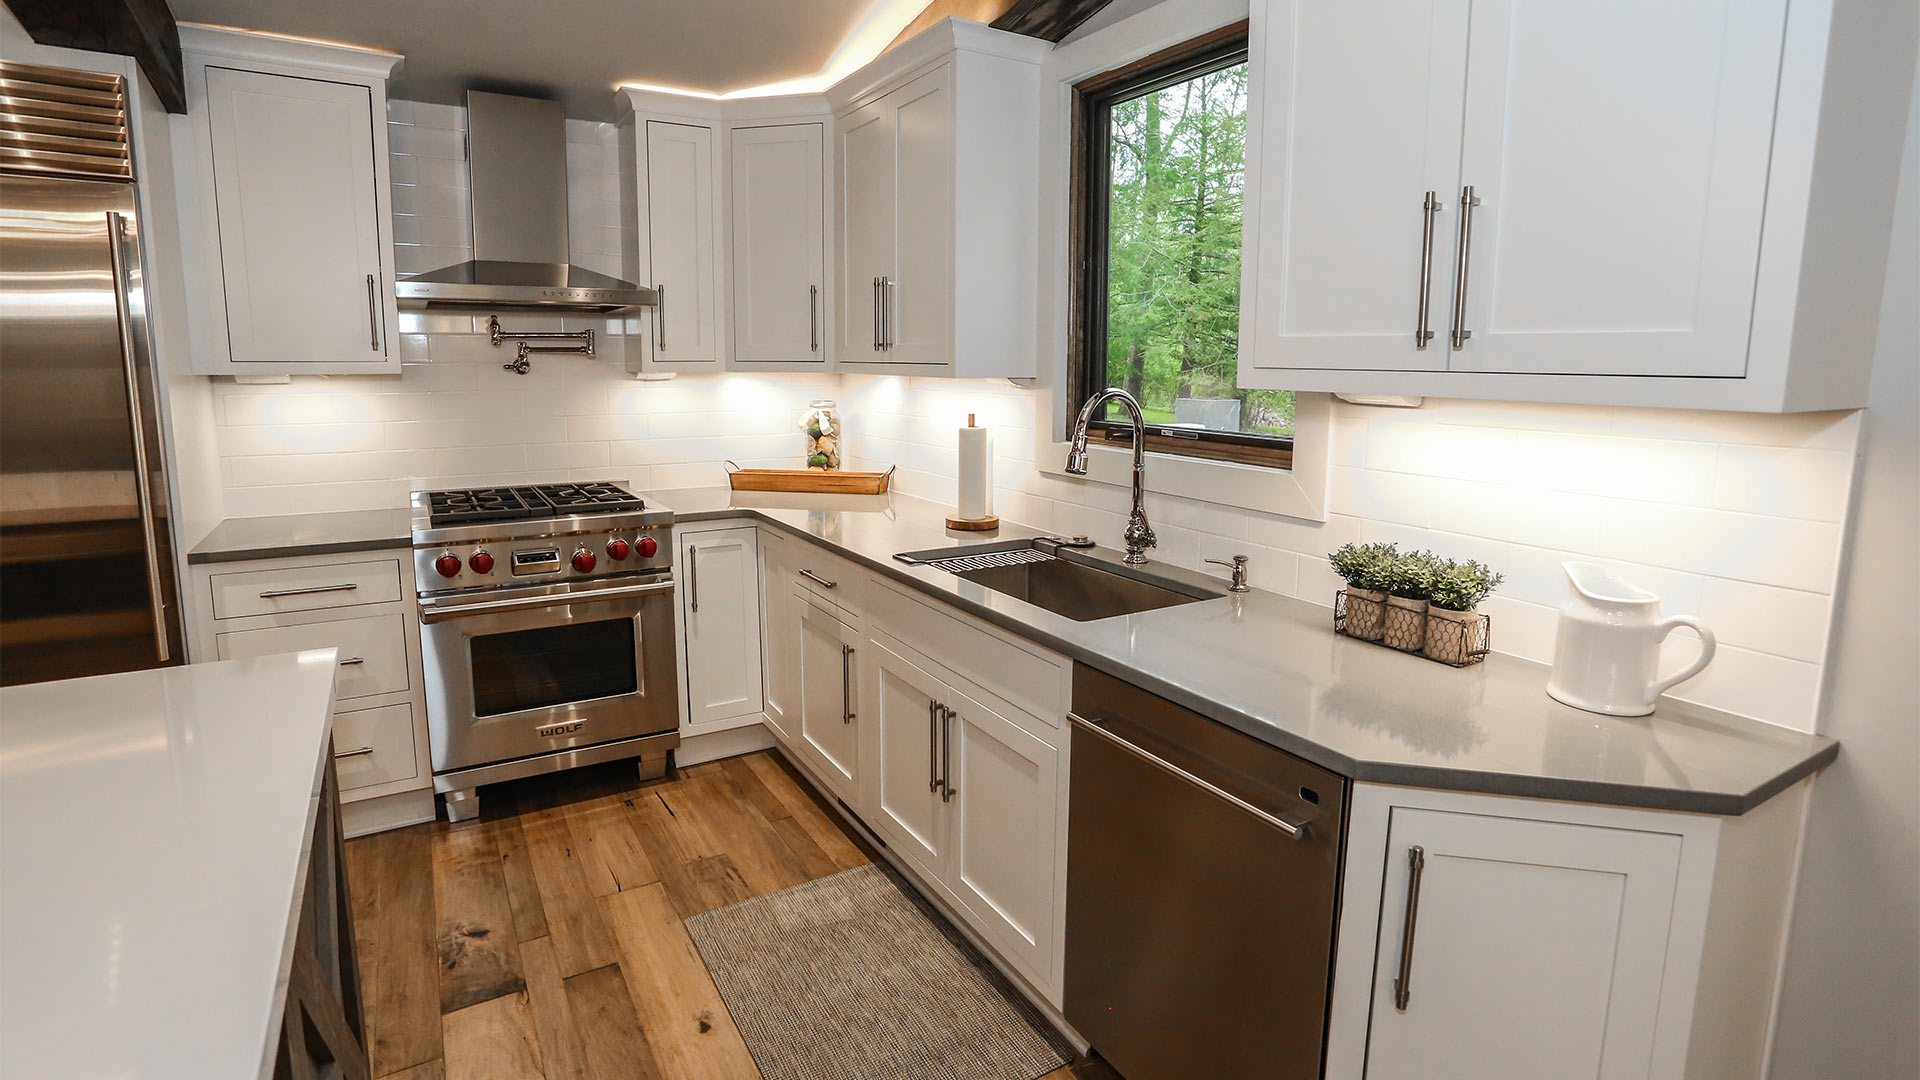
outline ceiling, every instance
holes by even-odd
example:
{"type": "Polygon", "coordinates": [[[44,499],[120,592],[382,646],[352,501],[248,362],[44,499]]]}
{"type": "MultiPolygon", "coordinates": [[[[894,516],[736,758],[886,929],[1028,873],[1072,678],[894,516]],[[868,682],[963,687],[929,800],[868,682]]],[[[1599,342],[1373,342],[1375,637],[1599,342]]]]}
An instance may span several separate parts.
{"type": "Polygon", "coordinates": [[[927,4],[927,0],[568,0],[533,4],[514,0],[170,0],[176,19],[329,40],[397,52],[406,57],[389,88],[393,98],[458,104],[469,87],[562,99],[571,118],[614,120],[614,87],[627,82],[719,95],[801,79],[786,92],[816,91],[875,56],[927,4]]]}

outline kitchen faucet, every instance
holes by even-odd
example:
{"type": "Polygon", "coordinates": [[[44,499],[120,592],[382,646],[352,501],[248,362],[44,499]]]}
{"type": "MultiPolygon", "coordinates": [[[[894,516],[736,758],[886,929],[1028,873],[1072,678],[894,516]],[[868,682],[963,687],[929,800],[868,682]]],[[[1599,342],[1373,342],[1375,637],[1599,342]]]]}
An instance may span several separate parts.
{"type": "Polygon", "coordinates": [[[1125,563],[1137,565],[1147,563],[1145,551],[1156,546],[1157,542],[1144,510],[1145,428],[1143,411],[1137,399],[1125,390],[1111,387],[1094,396],[1080,411],[1073,430],[1065,471],[1074,475],[1085,475],[1088,470],[1087,440],[1089,423],[1107,401],[1116,400],[1122,403],[1130,413],[1133,430],[1132,506],[1124,537],[1126,549],[1125,563]]]}

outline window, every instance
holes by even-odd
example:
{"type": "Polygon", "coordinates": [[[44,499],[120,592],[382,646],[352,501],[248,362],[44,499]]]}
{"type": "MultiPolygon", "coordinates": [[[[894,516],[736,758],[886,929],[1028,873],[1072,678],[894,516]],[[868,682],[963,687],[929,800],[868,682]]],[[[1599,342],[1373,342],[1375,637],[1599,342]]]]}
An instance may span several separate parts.
{"type": "MultiPolygon", "coordinates": [[[[1152,450],[1285,467],[1292,461],[1293,392],[1237,388],[1241,223],[1247,105],[1246,23],[1242,22],[1076,86],[1074,116],[1074,300],[1078,332],[1069,365],[1075,409],[1104,387],[1123,387],[1143,404],[1152,450]]],[[[1131,425],[1124,408],[1111,404],[1096,425],[1109,440],[1131,441],[1131,425]]]]}

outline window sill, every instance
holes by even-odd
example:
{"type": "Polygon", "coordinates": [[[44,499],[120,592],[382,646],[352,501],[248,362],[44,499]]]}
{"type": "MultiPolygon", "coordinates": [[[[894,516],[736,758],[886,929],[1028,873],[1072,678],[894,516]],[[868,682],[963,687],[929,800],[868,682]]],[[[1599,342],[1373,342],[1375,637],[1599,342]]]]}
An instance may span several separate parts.
{"type": "MultiPolygon", "coordinates": [[[[1329,394],[1301,394],[1296,397],[1293,467],[1286,469],[1148,451],[1144,486],[1151,492],[1314,521],[1326,521],[1326,499],[1332,413],[1329,394]]],[[[1089,470],[1083,480],[1120,486],[1131,486],[1132,448],[1096,440],[1089,443],[1089,470]]],[[[1069,443],[1062,440],[1040,446],[1036,453],[1036,469],[1050,476],[1069,478],[1064,468],[1069,443]]],[[[1061,430],[1051,401],[1040,404],[1038,417],[1042,431],[1061,430]]]]}

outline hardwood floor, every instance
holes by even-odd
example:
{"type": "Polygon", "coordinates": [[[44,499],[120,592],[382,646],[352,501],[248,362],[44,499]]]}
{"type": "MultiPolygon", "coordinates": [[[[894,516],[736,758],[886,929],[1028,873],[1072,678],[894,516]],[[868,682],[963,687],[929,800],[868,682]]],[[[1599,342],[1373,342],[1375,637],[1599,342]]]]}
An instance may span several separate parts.
{"type": "MultiPolygon", "coordinates": [[[[640,785],[625,762],[488,789],[481,819],[452,826],[442,821],[348,841],[348,869],[360,955],[372,1076],[407,1080],[754,1080],[758,1071],[681,921],[691,915],[864,864],[874,857],[771,751],[690,767],[665,780],[640,785]]],[[[1073,1080],[1064,1067],[1041,1080],[1073,1080]]]]}

